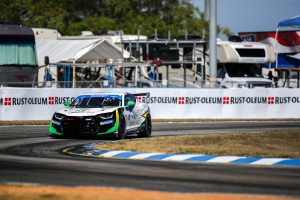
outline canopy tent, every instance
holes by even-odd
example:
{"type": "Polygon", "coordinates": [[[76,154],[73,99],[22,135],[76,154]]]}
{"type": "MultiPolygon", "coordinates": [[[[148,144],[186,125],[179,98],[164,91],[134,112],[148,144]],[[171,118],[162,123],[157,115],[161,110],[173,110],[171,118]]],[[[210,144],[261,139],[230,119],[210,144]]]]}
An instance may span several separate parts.
{"type": "Polygon", "coordinates": [[[295,58],[299,60],[300,60],[300,53],[297,54],[288,56],[294,58],[295,58]]]}
{"type": "Polygon", "coordinates": [[[76,86],[76,82],[75,63],[78,62],[95,61],[112,59],[129,58],[129,53],[112,43],[104,39],[80,39],[62,40],[64,39],[53,40],[37,39],[36,43],[38,59],[38,65],[43,67],[44,63],[45,56],[49,56],[49,62],[52,63],[66,62],[73,63],[73,88],[77,87],[76,86]],[[123,57],[121,56],[123,51],[123,57]]]}
{"type": "MultiPolygon", "coordinates": [[[[48,56],[51,63],[68,62],[74,63],[80,61],[84,62],[89,61],[96,61],[110,59],[118,59],[122,58],[122,49],[114,44],[111,43],[103,39],[87,39],[65,40],[51,40],[39,39],[36,41],[36,45],[38,60],[38,66],[44,66],[44,60],[45,56],[48,56]]],[[[128,58],[130,53],[123,51],[124,58],[128,58]]]]}
{"type": "MultiPolygon", "coordinates": [[[[278,33],[280,27],[285,27],[300,28],[300,15],[293,17],[289,19],[284,20],[279,22],[276,30],[275,40],[277,41],[278,33]]],[[[278,50],[278,41],[276,44],[276,68],[278,68],[278,59],[279,55],[278,50]]],[[[290,56],[290,57],[298,59],[298,56],[290,56]]]]}
{"type": "Polygon", "coordinates": [[[278,27],[300,27],[300,15],[298,16],[296,16],[286,20],[281,21],[278,23],[278,27]]]}
{"type": "MultiPolygon", "coordinates": [[[[299,88],[300,86],[300,75],[299,70],[298,70],[300,66],[298,61],[300,61],[299,56],[299,52],[295,55],[289,55],[282,53],[283,54],[279,54],[278,49],[278,41],[277,40],[279,28],[282,27],[300,28],[300,15],[284,20],[279,22],[276,31],[275,40],[277,41],[276,43],[276,69],[279,70],[278,68],[278,64],[280,60],[289,64],[289,61],[291,61],[290,64],[295,65],[297,65],[293,67],[297,67],[297,88],[299,88]],[[293,59],[295,60],[290,60],[293,59]]],[[[287,75],[287,87],[289,87],[290,73],[291,68],[288,68],[288,71],[289,70],[286,75],[287,75]]],[[[296,40],[295,42],[294,40],[293,44],[297,44],[296,40]]],[[[283,71],[284,70],[286,70],[287,68],[285,69],[283,67],[283,71]]]]}

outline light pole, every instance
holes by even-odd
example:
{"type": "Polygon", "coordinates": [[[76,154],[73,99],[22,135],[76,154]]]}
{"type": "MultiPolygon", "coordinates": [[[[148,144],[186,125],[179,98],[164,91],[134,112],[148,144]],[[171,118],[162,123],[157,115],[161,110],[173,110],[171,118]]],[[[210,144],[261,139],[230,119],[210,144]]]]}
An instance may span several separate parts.
{"type": "Polygon", "coordinates": [[[209,69],[210,85],[211,87],[215,87],[216,86],[217,74],[217,41],[216,43],[217,37],[217,0],[210,0],[210,17],[209,24],[210,22],[209,39],[209,69]]]}

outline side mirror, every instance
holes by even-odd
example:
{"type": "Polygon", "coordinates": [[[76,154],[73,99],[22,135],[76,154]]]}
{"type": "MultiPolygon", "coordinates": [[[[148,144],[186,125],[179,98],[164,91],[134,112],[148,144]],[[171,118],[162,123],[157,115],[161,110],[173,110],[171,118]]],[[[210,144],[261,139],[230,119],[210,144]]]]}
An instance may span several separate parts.
{"type": "Polygon", "coordinates": [[[135,106],[135,102],[133,101],[128,101],[127,105],[125,106],[130,107],[131,106],[135,106]]]}
{"type": "Polygon", "coordinates": [[[71,107],[71,102],[67,101],[65,103],[64,101],[64,106],[67,107],[71,107]]]}

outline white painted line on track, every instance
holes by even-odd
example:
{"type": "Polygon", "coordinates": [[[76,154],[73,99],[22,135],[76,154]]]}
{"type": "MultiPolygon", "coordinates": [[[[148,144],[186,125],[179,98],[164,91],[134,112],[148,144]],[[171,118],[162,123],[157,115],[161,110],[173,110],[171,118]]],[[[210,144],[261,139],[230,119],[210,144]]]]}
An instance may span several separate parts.
{"type": "Polygon", "coordinates": [[[105,157],[112,157],[118,154],[128,152],[130,151],[111,151],[104,153],[98,156],[105,157]]]}
{"type": "Polygon", "coordinates": [[[219,156],[217,157],[216,157],[206,161],[206,162],[215,163],[229,163],[233,161],[244,157],[234,156],[219,156]]]}
{"type": "Polygon", "coordinates": [[[161,160],[170,161],[181,161],[186,160],[193,157],[200,156],[202,155],[195,155],[197,154],[191,155],[193,154],[189,154],[185,155],[174,155],[167,157],[161,160]]]}
{"type": "Polygon", "coordinates": [[[142,154],[138,154],[130,157],[130,159],[143,159],[156,155],[162,155],[162,153],[140,153],[142,154]]]}
{"type": "Polygon", "coordinates": [[[279,158],[262,158],[258,160],[250,163],[252,166],[252,164],[255,165],[272,165],[279,162],[284,160],[288,160],[289,159],[279,158]]]}

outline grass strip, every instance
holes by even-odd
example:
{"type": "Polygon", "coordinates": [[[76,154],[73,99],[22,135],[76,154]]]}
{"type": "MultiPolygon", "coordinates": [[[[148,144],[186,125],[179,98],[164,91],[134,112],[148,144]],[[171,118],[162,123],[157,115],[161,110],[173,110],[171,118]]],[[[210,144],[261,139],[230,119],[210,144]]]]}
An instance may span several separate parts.
{"type": "Polygon", "coordinates": [[[0,126],[7,126],[22,125],[48,125],[50,124],[50,120],[18,120],[14,121],[0,121],[0,126]]]}
{"type": "Polygon", "coordinates": [[[95,148],[111,150],[121,150],[143,152],[163,153],[194,154],[221,155],[220,156],[228,155],[258,157],[270,157],[293,158],[300,158],[300,131],[296,130],[294,131],[271,131],[259,133],[249,133],[227,134],[205,135],[176,136],[160,137],[153,137],[148,139],[132,140],[128,140],[117,142],[111,142],[95,146],[95,148]]]}
{"type": "MultiPolygon", "coordinates": [[[[264,121],[287,121],[294,122],[292,121],[299,122],[300,120],[300,119],[296,118],[292,118],[288,119],[152,119],[152,122],[165,122],[163,123],[170,122],[175,122],[173,123],[180,122],[231,122],[235,121],[239,122],[264,121]]],[[[51,120],[15,120],[13,121],[0,121],[0,126],[19,125],[49,125],[49,124],[51,120]]]]}

